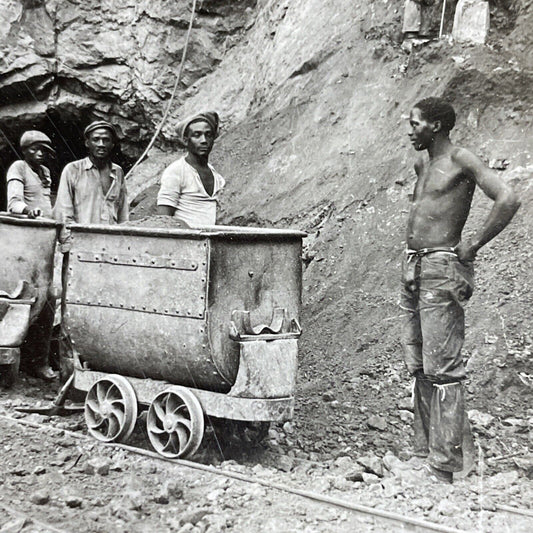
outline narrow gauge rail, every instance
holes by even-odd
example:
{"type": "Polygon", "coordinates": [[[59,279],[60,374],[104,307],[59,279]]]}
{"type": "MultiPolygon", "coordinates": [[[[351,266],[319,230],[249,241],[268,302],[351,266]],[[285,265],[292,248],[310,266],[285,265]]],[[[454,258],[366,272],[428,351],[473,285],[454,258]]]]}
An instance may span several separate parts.
{"type": "MultiPolygon", "coordinates": [[[[326,506],[340,508],[374,520],[374,524],[380,523],[393,524],[407,531],[412,531],[418,533],[469,533],[465,530],[461,530],[425,520],[350,502],[342,499],[325,496],[317,493],[259,479],[226,470],[221,470],[212,466],[181,459],[168,458],[151,451],[119,443],[105,443],[93,440],[85,434],[58,428],[21,419],[15,419],[6,415],[0,415],[0,419],[11,423],[33,428],[45,432],[59,433],[100,445],[110,447],[164,462],[169,462],[184,467],[189,468],[219,476],[238,480],[246,483],[259,485],[272,490],[293,494],[326,506]]],[[[505,511],[521,512],[521,510],[514,508],[506,508],[505,511]]]]}

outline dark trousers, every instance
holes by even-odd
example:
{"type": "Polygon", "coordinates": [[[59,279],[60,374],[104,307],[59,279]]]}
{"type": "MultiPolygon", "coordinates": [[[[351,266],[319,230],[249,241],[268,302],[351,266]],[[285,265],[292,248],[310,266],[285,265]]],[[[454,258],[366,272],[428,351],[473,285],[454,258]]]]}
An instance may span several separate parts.
{"type": "Polygon", "coordinates": [[[464,340],[464,304],[471,296],[473,289],[473,266],[460,263],[455,254],[444,252],[433,252],[423,255],[406,254],[402,268],[402,288],[400,304],[404,314],[403,343],[405,359],[409,372],[415,376],[414,398],[415,402],[414,411],[415,453],[428,456],[428,462],[434,467],[448,471],[460,471],[463,466],[462,446],[464,429],[467,425],[465,414],[463,382],[466,372],[461,352],[464,340]]]}
{"type": "Polygon", "coordinates": [[[49,365],[49,354],[55,311],[55,298],[49,295],[41,311],[30,326],[27,334],[21,346],[21,367],[30,374],[35,370],[41,367],[49,365]]]}

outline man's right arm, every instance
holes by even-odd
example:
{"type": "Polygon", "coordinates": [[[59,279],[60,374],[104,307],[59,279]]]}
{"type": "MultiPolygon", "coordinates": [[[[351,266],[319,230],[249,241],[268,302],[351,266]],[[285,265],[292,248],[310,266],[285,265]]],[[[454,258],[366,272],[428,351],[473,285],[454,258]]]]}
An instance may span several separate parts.
{"type": "Polygon", "coordinates": [[[176,210],[176,208],[166,205],[158,205],[157,208],[157,213],[158,215],[162,215],[173,216],[176,210]]]}
{"type": "Polygon", "coordinates": [[[71,170],[67,164],[61,175],[60,181],[53,213],[55,220],[63,225],[59,235],[59,240],[61,251],[66,252],[70,250],[70,243],[71,239],[70,232],[65,225],[75,222],[74,199],[74,190],[73,190],[71,170]]]}
{"type": "Polygon", "coordinates": [[[173,216],[177,208],[179,200],[181,187],[179,177],[174,170],[171,166],[166,168],[162,176],[160,189],[157,198],[157,214],[162,215],[173,216]]]}

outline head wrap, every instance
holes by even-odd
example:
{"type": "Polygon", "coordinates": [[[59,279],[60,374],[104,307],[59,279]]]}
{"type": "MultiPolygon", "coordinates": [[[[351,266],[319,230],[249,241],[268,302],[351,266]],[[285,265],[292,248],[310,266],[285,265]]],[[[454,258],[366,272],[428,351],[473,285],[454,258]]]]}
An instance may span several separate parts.
{"type": "Polygon", "coordinates": [[[93,131],[97,129],[104,128],[110,130],[115,140],[117,139],[117,133],[114,126],[110,123],[104,120],[98,120],[94,121],[87,126],[84,131],[84,137],[87,138],[89,134],[93,131]]]}
{"type": "Polygon", "coordinates": [[[53,153],[55,152],[52,146],[52,142],[50,138],[45,134],[40,131],[36,130],[31,130],[24,132],[20,139],[20,147],[23,149],[28,147],[34,144],[41,144],[53,153]]]}
{"type": "Polygon", "coordinates": [[[187,128],[194,122],[203,121],[208,123],[211,128],[215,139],[218,135],[219,131],[219,117],[217,113],[213,111],[206,111],[191,116],[183,120],[178,123],[176,129],[178,136],[179,141],[186,147],[187,142],[185,136],[187,128]]]}

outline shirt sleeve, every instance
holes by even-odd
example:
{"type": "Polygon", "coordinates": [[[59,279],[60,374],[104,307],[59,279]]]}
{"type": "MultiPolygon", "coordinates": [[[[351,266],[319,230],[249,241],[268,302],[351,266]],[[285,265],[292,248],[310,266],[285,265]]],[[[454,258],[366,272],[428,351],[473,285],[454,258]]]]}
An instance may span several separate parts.
{"type": "Polygon", "coordinates": [[[162,205],[177,208],[181,191],[181,184],[180,175],[172,165],[167,167],[163,173],[161,180],[161,186],[157,198],[157,205],[162,205]]]}
{"type": "Polygon", "coordinates": [[[66,166],[61,175],[60,181],[53,213],[55,220],[63,225],[59,234],[59,238],[60,248],[62,252],[66,252],[70,250],[71,240],[70,230],[66,228],[67,224],[75,222],[74,211],[74,189],[72,183],[72,176],[68,165],[66,166]]]}
{"type": "Polygon", "coordinates": [[[6,178],[7,184],[8,212],[18,214],[22,214],[27,206],[24,200],[24,178],[17,164],[15,162],[8,170],[6,178]]]}

